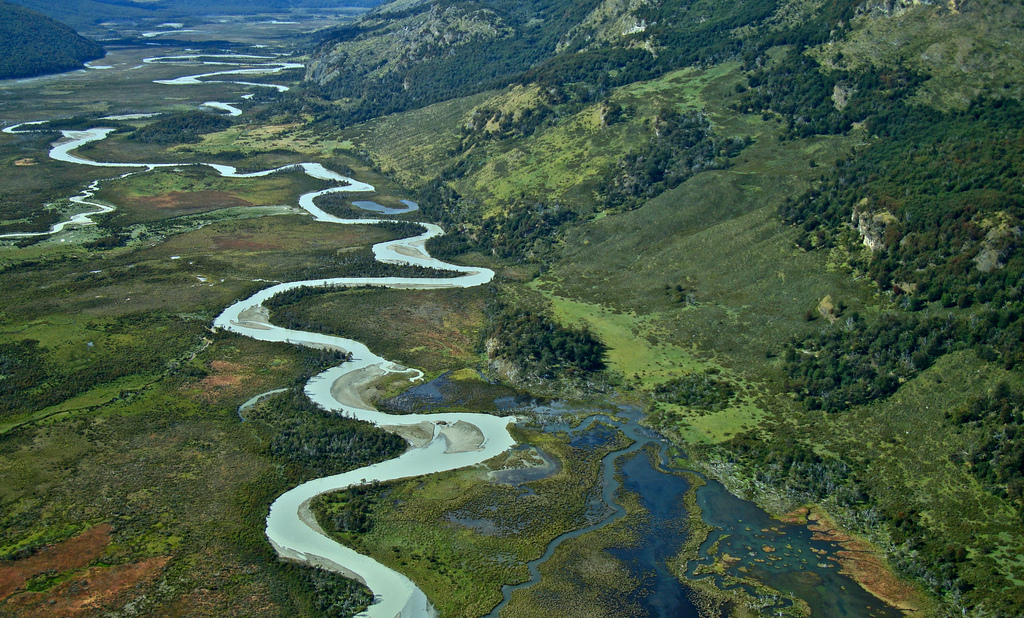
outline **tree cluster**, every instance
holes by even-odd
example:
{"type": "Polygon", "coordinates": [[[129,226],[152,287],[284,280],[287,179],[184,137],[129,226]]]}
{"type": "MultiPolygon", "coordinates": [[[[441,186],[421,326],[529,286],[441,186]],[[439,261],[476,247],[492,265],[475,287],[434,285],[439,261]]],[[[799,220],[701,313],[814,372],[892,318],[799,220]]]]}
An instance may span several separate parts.
{"type": "Polygon", "coordinates": [[[772,113],[779,114],[786,120],[787,137],[800,138],[820,134],[840,134],[850,130],[853,125],[875,115],[892,111],[925,80],[923,76],[904,69],[876,69],[852,71],[834,68],[827,71],[798,47],[788,51],[785,57],[777,63],[769,63],[753,71],[739,101],[731,105],[735,110],[762,113],[767,119],[772,113]]]}
{"type": "Polygon", "coordinates": [[[1024,213],[1024,106],[1015,101],[977,102],[964,112],[945,114],[918,107],[906,108],[871,119],[867,127],[881,139],[869,148],[838,162],[819,187],[779,207],[783,218],[801,228],[798,244],[806,248],[830,244],[865,218],[882,214],[888,223],[878,233],[879,247],[863,267],[884,291],[897,282],[913,284],[919,297],[965,308],[979,301],[1001,307],[1020,298],[1019,283],[1024,272],[1024,259],[1018,250],[1024,213]]]}
{"type": "Polygon", "coordinates": [[[708,411],[715,411],[723,409],[729,405],[736,395],[736,388],[733,384],[719,376],[717,370],[700,371],[659,384],[653,389],[652,394],[655,401],[683,405],[708,411]]]}
{"type": "Polygon", "coordinates": [[[621,159],[604,186],[604,200],[609,207],[628,210],[678,185],[699,172],[727,167],[729,158],[735,156],[748,144],[750,140],[728,139],[715,139],[708,118],[700,111],[679,112],[674,110],[661,110],[652,121],[654,139],[640,151],[630,153],[621,159]]]}
{"type": "Polygon", "coordinates": [[[822,409],[833,412],[889,396],[897,390],[900,384],[928,367],[964,336],[957,320],[942,318],[920,319],[914,315],[888,314],[870,324],[854,313],[844,321],[803,339],[790,342],[785,353],[786,388],[811,409],[822,409]]]}
{"type": "Polygon", "coordinates": [[[1019,513],[1024,519],[1024,392],[1013,389],[1004,382],[999,382],[988,395],[972,400],[968,405],[949,414],[950,419],[955,425],[982,430],[983,439],[971,452],[965,455],[954,455],[954,459],[969,466],[974,476],[991,488],[996,495],[1007,498],[1016,504],[1019,513]]]}
{"type": "Polygon", "coordinates": [[[577,213],[559,204],[547,205],[539,202],[531,206],[515,206],[494,216],[483,219],[474,225],[463,223],[455,232],[430,239],[427,244],[428,250],[436,257],[444,258],[475,250],[495,256],[514,263],[544,263],[555,257],[555,249],[564,234],[577,219],[577,213]]]}
{"type": "Polygon", "coordinates": [[[182,143],[196,143],[201,141],[202,135],[225,130],[233,124],[231,120],[222,115],[203,112],[186,112],[167,116],[136,130],[129,135],[129,139],[140,142],[161,144],[182,143]]]}
{"type": "Polygon", "coordinates": [[[272,456],[291,465],[300,467],[303,478],[313,478],[336,474],[400,455],[408,444],[397,435],[378,429],[367,423],[343,417],[336,413],[327,411],[312,403],[298,387],[269,398],[247,413],[248,420],[269,426],[274,431],[268,449],[272,456]]]}
{"type": "Polygon", "coordinates": [[[543,378],[578,375],[605,369],[606,346],[585,328],[565,328],[547,316],[533,311],[513,308],[498,301],[489,304],[486,314],[487,321],[482,333],[483,340],[490,343],[491,355],[510,359],[529,372],[543,378]]]}

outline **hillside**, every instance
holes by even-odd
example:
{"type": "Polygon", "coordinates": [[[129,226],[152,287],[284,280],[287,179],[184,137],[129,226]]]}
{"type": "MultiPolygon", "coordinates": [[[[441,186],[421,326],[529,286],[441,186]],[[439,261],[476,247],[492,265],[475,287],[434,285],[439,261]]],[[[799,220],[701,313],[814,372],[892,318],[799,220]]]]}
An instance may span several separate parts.
{"type": "MultiPolygon", "coordinates": [[[[1024,151],[1020,71],[1024,57],[1022,15],[1018,4],[993,0],[956,3],[846,2],[645,3],[608,0],[583,4],[535,3],[519,12],[502,2],[400,4],[382,6],[356,25],[327,33],[306,74],[325,118],[382,170],[418,189],[425,210],[460,232],[431,242],[432,252],[452,258],[517,266],[519,282],[507,282],[502,295],[525,310],[547,309],[566,324],[585,325],[608,346],[608,370],[590,379],[645,401],[649,422],[672,437],[711,474],[779,514],[806,503],[823,505],[846,526],[886,547],[889,563],[950,607],[1012,616],[1024,601],[1021,522],[1024,511],[1024,373],[1024,300],[1021,296],[1024,151]],[[718,383],[749,392],[729,405],[708,408],[692,389],[718,383]]],[[[518,352],[488,349],[495,359],[518,352]]]]}
{"type": "Polygon", "coordinates": [[[0,0],[0,79],[27,77],[61,72],[81,68],[85,62],[102,57],[104,52],[101,46],[79,35],[72,29],[37,12],[0,0]]]}

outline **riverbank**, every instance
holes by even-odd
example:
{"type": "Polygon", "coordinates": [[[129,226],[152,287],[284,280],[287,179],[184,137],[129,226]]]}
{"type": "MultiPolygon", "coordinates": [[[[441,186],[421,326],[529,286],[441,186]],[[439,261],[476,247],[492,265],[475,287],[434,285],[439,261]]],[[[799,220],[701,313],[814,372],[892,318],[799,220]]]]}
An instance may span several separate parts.
{"type": "Polygon", "coordinates": [[[841,566],[841,572],[848,575],[875,597],[909,614],[930,615],[935,608],[926,593],[899,577],[888,564],[879,548],[866,539],[843,530],[821,506],[813,505],[801,507],[777,518],[783,522],[804,525],[814,533],[814,538],[838,543],[843,549],[837,553],[837,558],[829,557],[830,561],[836,559],[841,566]]]}

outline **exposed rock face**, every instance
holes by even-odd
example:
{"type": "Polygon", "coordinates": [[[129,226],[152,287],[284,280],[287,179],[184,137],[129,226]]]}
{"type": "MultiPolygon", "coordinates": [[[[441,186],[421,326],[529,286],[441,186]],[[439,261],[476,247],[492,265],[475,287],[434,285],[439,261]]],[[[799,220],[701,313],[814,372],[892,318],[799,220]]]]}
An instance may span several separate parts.
{"type": "Polygon", "coordinates": [[[497,355],[499,344],[498,340],[492,337],[485,341],[485,349],[490,367],[499,375],[511,384],[518,384],[522,382],[523,376],[522,367],[517,363],[506,358],[497,355]]]}
{"type": "MultiPolygon", "coordinates": [[[[572,46],[586,48],[608,42],[612,42],[634,34],[645,32],[648,26],[645,20],[636,15],[637,10],[649,4],[651,0],[606,0],[588,14],[584,20],[567,32],[558,45],[557,49],[558,53],[572,46]]],[[[646,49],[646,45],[640,45],[646,49]]]]}
{"type": "Polygon", "coordinates": [[[826,295],[819,303],[816,308],[817,312],[831,323],[835,323],[839,318],[841,311],[834,303],[831,295],[826,295]]]}
{"type": "MultiPolygon", "coordinates": [[[[871,0],[865,3],[861,9],[862,12],[873,17],[894,17],[898,16],[914,6],[923,5],[929,6],[945,4],[944,2],[937,2],[930,0],[871,0]]],[[[959,0],[949,0],[948,3],[950,10],[955,10],[959,5],[959,0]]]]}
{"type": "Polygon", "coordinates": [[[875,252],[881,251],[886,248],[886,237],[888,229],[898,223],[896,217],[887,211],[873,212],[869,210],[869,200],[865,198],[854,207],[851,222],[863,239],[863,244],[875,252]]]}
{"type": "Polygon", "coordinates": [[[851,97],[856,93],[856,89],[852,88],[845,84],[840,83],[836,83],[833,89],[832,99],[835,109],[841,111],[847,106],[851,97]]]}
{"type": "Polygon", "coordinates": [[[997,212],[995,216],[985,220],[981,224],[982,228],[986,230],[986,236],[981,242],[981,246],[973,260],[978,271],[985,272],[990,272],[1005,266],[1005,261],[1016,246],[1022,235],[1022,230],[1017,219],[1004,212],[997,212]]]}

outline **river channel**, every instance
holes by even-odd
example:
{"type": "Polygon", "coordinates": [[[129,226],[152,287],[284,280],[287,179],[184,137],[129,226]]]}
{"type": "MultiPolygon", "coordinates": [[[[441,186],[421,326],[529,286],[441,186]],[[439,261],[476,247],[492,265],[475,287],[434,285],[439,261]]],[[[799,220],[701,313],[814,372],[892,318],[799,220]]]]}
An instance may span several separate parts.
{"type": "MultiPolygon", "coordinates": [[[[508,424],[525,421],[581,444],[598,444],[621,431],[633,444],[603,458],[601,500],[589,525],[554,539],[545,554],[530,564],[531,581],[504,589],[504,601],[490,614],[496,617],[515,591],[537,584],[544,563],[559,545],[600,529],[627,515],[616,499],[623,492],[634,493],[649,516],[641,526],[641,539],[633,546],[610,550],[644,584],[632,593],[631,602],[651,616],[698,616],[698,608],[690,591],[667,564],[687,538],[682,497],[692,488],[686,474],[672,468],[666,453],[668,442],[639,424],[643,413],[630,406],[590,413],[576,409],[571,414],[584,422],[570,426],[564,419],[567,404],[534,402],[515,404],[526,414],[498,416],[504,403],[496,401],[494,414],[446,412],[442,402],[428,413],[392,415],[378,411],[361,399],[362,387],[387,374],[404,375],[413,383],[421,380],[422,373],[379,357],[358,341],[316,333],[285,329],[270,323],[263,303],[276,294],[300,287],[371,286],[405,289],[440,289],[470,287],[488,283],[495,274],[489,269],[452,265],[431,257],[424,248],[427,240],[444,232],[434,224],[420,223],[424,231],[416,236],[374,245],[373,253],[380,262],[424,266],[458,273],[451,278],[345,277],[297,281],[273,285],[231,305],[214,321],[213,326],[259,340],[342,350],[353,359],[313,377],[304,388],[310,399],[327,410],[383,426],[413,425],[432,438],[397,458],[343,474],[317,479],[287,491],[272,504],[265,534],[281,556],[349,575],[365,583],[377,597],[365,615],[386,618],[436,615],[430,601],[407,577],[329,539],[311,515],[308,503],[318,495],[356,485],[412,477],[479,464],[515,446],[508,424]]],[[[720,484],[708,480],[696,491],[703,519],[716,530],[701,546],[701,556],[687,565],[686,578],[718,577],[721,586],[729,583],[716,575],[697,575],[698,565],[712,562],[712,548],[736,558],[730,567],[782,592],[764,610],[784,609],[793,604],[789,594],[803,599],[816,616],[900,616],[873,598],[840,571],[833,558],[838,548],[831,542],[814,540],[807,527],[781,524],[753,505],[731,496],[720,484]]],[[[316,207],[316,198],[329,193],[360,193],[362,206],[386,216],[392,210],[368,200],[375,188],[309,162],[244,175],[229,166],[200,162],[226,177],[254,177],[296,169],[337,186],[301,196],[297,205],[316,220],[328,225],[363,225],[388,219],[341,219],[316,207]]],[[[73,154],[83,144],[106,139],[113,129],[99,127],[84,131],[64,131],[49,153],[52,159],[87,166],[131,169],[129,175],[183,164],[98,162],[73,154]]],[[[213,78],[268,73],[302,65],[269,60],[270,66],[237,68],[161,81],[174,86],[194,85],[213,78]]],[[[68,225],[91,225],[90,217],[110,210],[110,206],[89,201],[100,180],[71,200],[96,209],[42,233],[52,235],[68,225]]],[[[207,106],[234,115],[235,104],[207,102],[207,106]]],[[[3,129],[10,133],[37,131],[31,122],[3,129]]],[[[235,82],[254,87],[286,88],[277,85],[235,82]]],[[[212,63],[227,62],[228,56],[218,56],[212,63]]],[[[408,213],[417,205],[403,202],[408,213]]],[[[151,62],[174,61],[162,57],[151,62]]]]}

